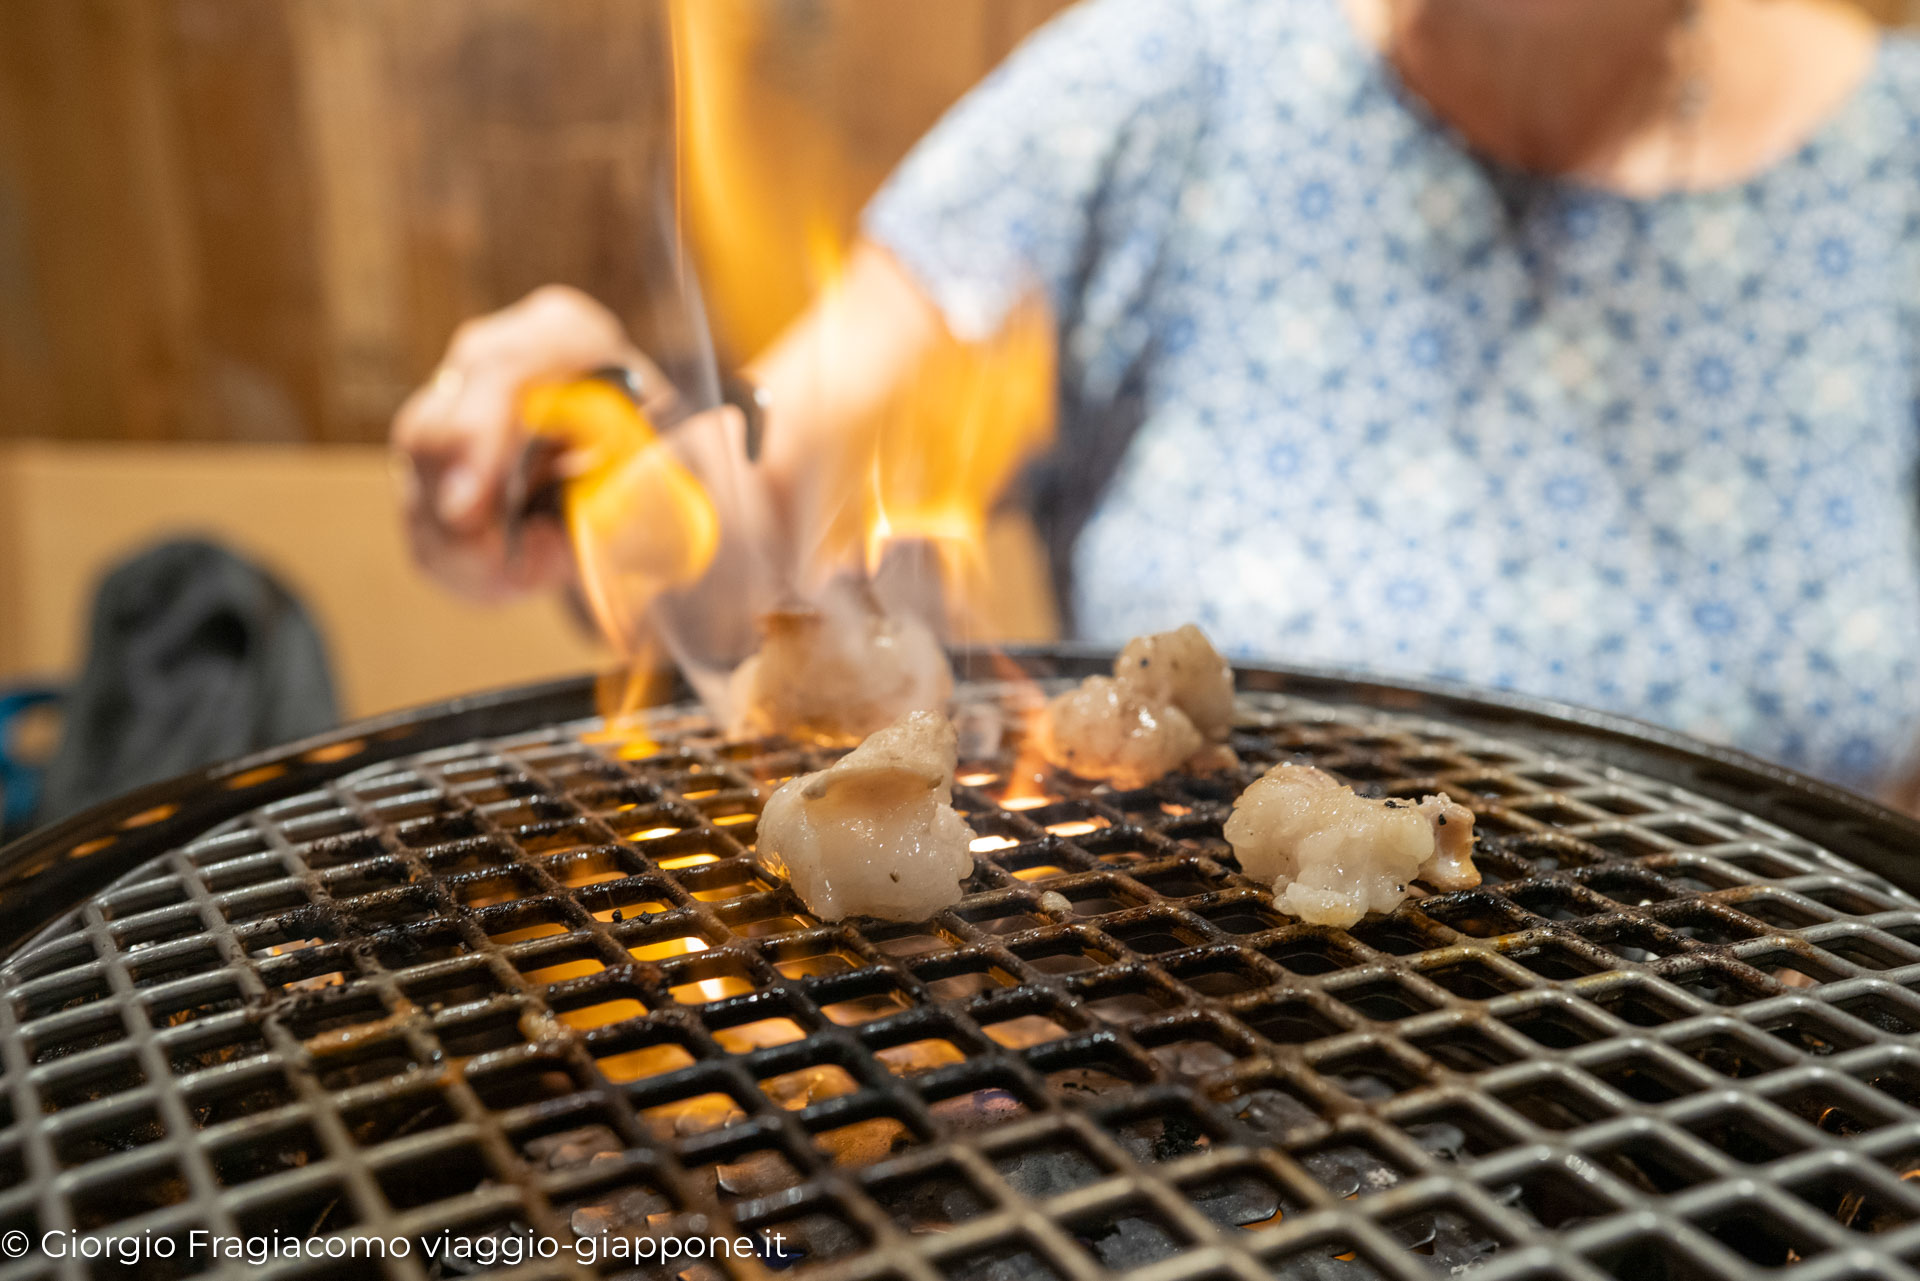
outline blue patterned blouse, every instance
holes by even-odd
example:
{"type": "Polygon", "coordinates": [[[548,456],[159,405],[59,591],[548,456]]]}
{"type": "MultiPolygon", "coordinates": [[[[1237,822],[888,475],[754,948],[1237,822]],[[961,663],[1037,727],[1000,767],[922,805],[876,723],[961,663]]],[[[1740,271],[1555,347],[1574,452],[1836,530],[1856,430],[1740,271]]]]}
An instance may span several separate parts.
{"type": "Polygon", "coordinates": [[[1118,456],[1072,549],[1074,615],[1083,634],[1108,642],[1193,619],[1238,653],[1449,677],[1612,709],[1734,744],[1849,784],[1869,786],[1905,761],[1920,729],[1920,534],[1916,524],[1916,350],[1920,316],[1920,45],[1887,38],[1869,80],[1801,151],[1749,182],[1708,193],[1637,199],[1502,168],[1472,153],[1397,82],[1332,0],[1086,0],[1029,41],[920,145],[867,211],[865,230],[906,264],[961,333],[986,333],[1028,288],[1043,287],[1060,317],[1065,458],[1118,456]],[[1138,410],[1122,449],[1109,440],[1122,401],[1138,410]]]}

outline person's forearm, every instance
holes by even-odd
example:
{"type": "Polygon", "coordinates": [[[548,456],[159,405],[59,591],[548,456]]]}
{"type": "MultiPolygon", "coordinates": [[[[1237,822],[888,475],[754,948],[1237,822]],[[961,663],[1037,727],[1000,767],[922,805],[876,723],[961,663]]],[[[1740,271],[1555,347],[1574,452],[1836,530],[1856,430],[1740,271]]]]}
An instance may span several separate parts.
{"type": "Polygon", "coordinates": [[[802,556],[808,554],[846,503],[863,492],[874,449],[873,435],[887,403],[911,377],[941,332],[941,320],[932,302],[889,254],[865,241],[854,248],[845,275],[826,290],[745,372],[765,395],[765,440],[761,470],[771,495],[782,538],[802,556]]]}

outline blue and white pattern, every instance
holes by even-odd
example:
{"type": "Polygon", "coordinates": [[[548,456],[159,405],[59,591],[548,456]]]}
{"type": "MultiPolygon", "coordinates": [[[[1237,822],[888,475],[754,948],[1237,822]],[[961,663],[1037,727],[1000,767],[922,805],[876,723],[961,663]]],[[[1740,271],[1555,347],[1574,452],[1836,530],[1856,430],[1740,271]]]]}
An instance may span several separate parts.
{"type": "Polygon", "coordinates": [[[1084,634],[1108,642],[1193,619],[1236,653],[1464,679],[1624,712],[1742,747],[1862,788],[1901,766],[1920,732],[1920,526],[1916,519],[1916,345],[1920,315],[1920,46],[1890,37],[1866,85],[1798,154],[1727,190],[1640,200],[1506,170],[1474,155],[1401,88],[1331,0],[1086,0],[1027,43],[920,146],[869,209],[865,228],[915,273],[960,332],[986,333],[1027,288],[1044,288],[1061,319],[1064,392],[1085,425],[1131,376],[1144,396],[1144,421],[1074,550],[1076,616],[1084,634]]]}

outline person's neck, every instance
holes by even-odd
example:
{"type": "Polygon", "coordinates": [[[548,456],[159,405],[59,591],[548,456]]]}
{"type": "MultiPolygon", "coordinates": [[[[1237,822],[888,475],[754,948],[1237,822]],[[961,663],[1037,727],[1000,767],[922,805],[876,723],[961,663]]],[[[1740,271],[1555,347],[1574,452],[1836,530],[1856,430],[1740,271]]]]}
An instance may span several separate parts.
{"type": "Polygon", "coordinates": [[[1876,35],[1865,18],[1813,0],[1609,0],[1605,3],[1547,3],[1542,0],[1345,0],[1363,35],[1390,58],[1403,82],[1477,149],[1509,167],[1569,176],[1634,195],[1727,184],[1759,171],[1803,143],[1865,77],[1876,35]]]}

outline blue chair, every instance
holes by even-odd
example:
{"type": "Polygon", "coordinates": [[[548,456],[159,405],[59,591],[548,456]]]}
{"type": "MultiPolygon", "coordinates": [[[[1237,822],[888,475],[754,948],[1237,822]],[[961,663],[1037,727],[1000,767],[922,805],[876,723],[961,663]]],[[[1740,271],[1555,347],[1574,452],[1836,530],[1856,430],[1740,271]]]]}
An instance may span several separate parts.
{"type": "Polygon", "coordinates": [[[31,823],[38,803],[43,770],[42,764],[20,760],[14,755],[13,734],[14,722],[31,710],[61,701],[65,692],[54,686],[26,686],[0,691],[0,835],[8,839],[25,831],[31,823]]]}

